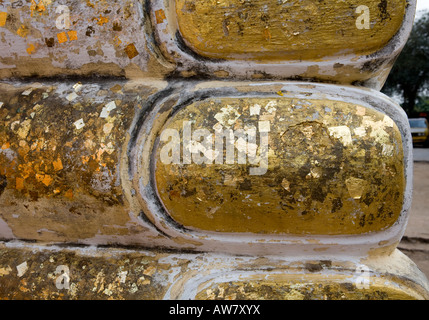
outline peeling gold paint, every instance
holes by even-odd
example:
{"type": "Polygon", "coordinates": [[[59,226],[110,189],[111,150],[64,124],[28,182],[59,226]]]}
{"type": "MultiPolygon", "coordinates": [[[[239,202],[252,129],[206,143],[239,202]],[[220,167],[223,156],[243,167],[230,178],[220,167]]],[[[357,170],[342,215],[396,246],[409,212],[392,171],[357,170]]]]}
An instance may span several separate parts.
{"type": "Polygon", "coordinates": [[[305,276],[299,276],[300,278],[308,278],[312,280],[308,282],[297,280],[298,276],[290,276],[289,281],[279,280],[275,282],[269,281],[257,281],[220,283],[213,285],[209,288],[197,293],[196,300],[305,300],[421,300],[423,297],[418,293],[405,287],[400,287],[395,283],[390,283],[386,284],[382,279],[372,279],[373,283],[366,289],[359,289],[353,282],[347,281],[345,276],[342,283],[340,279],[333,279],[329,281],[321,276],[317,277],[305,276]]]}
{"type": "Polygon", "coordinates": [[[115,256],[107,254],[87,256],[79,255],[74,252],[66,250],[55,253],[47,251],[35,252],[13,250],[0,248],[1,261],[26,261],[19,265],[0,265],[0,299],[31,300],[36,299],[75,300],[86,299],[90,300],[97,299],[113,299],[117,300],[140,299],[162,299],[168,288],[169,282],[156,280],[157,274],[164,272],[169,266],[158,261],[162,256],[161,254],[151,255],[125,254],[118,260],[115,256]],[[61,275],[55,271],[59,265],[67,266],[69,277],[68,287],[62,288],[57,286],[57,282],[61,275]]]}
{"type": "Polygon", "coordinates": [[[165,140],[156,147],[156,164],[155,177],[158,194],[169,215],[176,221],[188,228],[222,232],[241,232],[293,234],[358,234],[383,230],[393,225],[401,213],[405,187],[402,141],[400,131],[393,122],[384,120],[385,115],[365,107],[365,117],[356,113],[356,104],[325,100],[292,99],[279,97],[274,99],[227,98],[207,100],[193,103],[179,111],[168,121],[163,129],[175,129],[180,139],[180,162],[164,163],[160,153],[170,151],[171,140],[165,140]],[[223,149],[217,150],[214,143],[216,132],[243,130],[252,126],[261,132],[269,130],[268,164],[266,172],[259,175],[250,174],[251,168],[259,167],[262,162],[250,164],[250,154],[261,153],[260,132],[254,142],[235,137],[233,162],[227,162],[227,146],[223,144],[223,149]],[[191,132],[202,129],[210,133],[212,144],[203,148],[199,144],[184,145],[185,121],[191,121],[191,132]],[[190,150],[195,160],[204,155],[204,163],[184,162],[185,149],[190,150]],[[238,154],[239,150],[249,152],[245,162],[239,162],[238,154]],[[365,131],[357,134],[355,129],[366,125],[365,131]],[[393,147],[385,152],[386,140],[393,147]],[[216,157],[219,153],[223,155],[220,163],[216,157]],[[378,135],[379,130],[386,133],[382,136],[378,135]]]}
{"type": "MultiPolygon", "coordinates": [[[[130,220],[118,178],[117,167],[118,153],[126,137],[125,133],[134,116],[135,98],[138,94],[133,94],[120,83],[116,85],[108,84],[106,88],[97,91],[89,95],[84,95],[85,82],[78,85],[74,82],[69,84],[69,90],[60,96],[55,85],[14,88],[6,84],[1,85],[3,106],[0,110],[0,145],[2,149],[0,155],[0,174],[7,178],[7,187],[1,193],[1,215],[16,235],[24,239],[58,240],[73,239],[72,241],[94,236],[100,232],[121,234],[131,232],[128,228],[122,227],[130,220]],[[116,109],[110,110],[109,119],[99,118],[100,112],[109,101],[115,101],[116,109]],[[97,95],[106,95],[106,103],[94,104],[93,100],[97,95]],[[77,90],[80,98],[69,102],[66,97],[77,90]],[[82,119],[84,126],[77,130],[73,124],[77,119],[82,119]],[[47,227],[53,232],[36,232],[47,227]],[[109,88],[123,88],[115,92],[109,88]],[[83,223],[86,228],[78,228],[83,223]]],[[[144,99],[151,89],[140,85],[138,95],[144,99]]]]}
{"type": "Polygon", "coordinates": [[[316,3],[308,0],[270,1],[259,0],[250,2],[237,0],[220,1],[198,1],[176,0],[176,13],[180,32],[189,47],[202,56],[213,58],[238,59],[245,58],[249,59],[314,60],[333,55],[349,53],[360,55],[366,55],[377,51],[387,44],[400,28],[404,17],[406,0],[387,1],[383,7],[378,0],[361,0],[345,1],[332,0],[316,3]],[[370,14],[370,29],[358,29],[355,24],[360,15],[355,12],[359,5],[368,6],[370,14]]]}

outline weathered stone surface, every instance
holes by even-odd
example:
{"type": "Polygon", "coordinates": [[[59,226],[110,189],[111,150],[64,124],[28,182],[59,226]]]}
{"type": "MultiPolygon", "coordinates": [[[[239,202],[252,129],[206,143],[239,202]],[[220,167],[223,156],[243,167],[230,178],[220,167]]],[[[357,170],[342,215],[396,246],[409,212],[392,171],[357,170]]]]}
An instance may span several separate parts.
{"type": "Polygon", "coordinates": [[[355,0],[289,1],[97,0],[0,0],[0,79],[7,79],[0,83],[0,277],[0,299],[429,299],[429,282],[413,263],[396,249],[404,231],[411,202],[412,146],[407,117],[397,104],[375,90],[346,86],[350,84],[380,89],[411,30],[416,1],[355,0]],[[205,82],[206,78],[232,81],[205,82]],[[265,78],[273,82],[255,82],[265,78]]]}
{"type": "Polygon", "coordinates": [[[0,191],[0,215],[7,223],[15,237],[23,239],[36,239],[46,241],[69,241],[73,242],[103,234],[117,235],[128,234],[129,208],[124,198],[120,177],[120,168],[118,164],[131,122],[144,103],[145,99],[158,90],[151,84],[139,84],[134,87],[131,83],[105,81],[101,82],[34,83],[17,87],[4,83],[0,85],[2,107],[0,111],[0,174],[4,182],[0,191]]]}
{"type": "Polygon", "coordinates": [[[5,0],[0,3],[0,78],[74,76],[85,77],[100,76],[133,79],[145,77],[150,78],[173,78],[268,79],[298,79],[346,84],[358,84],[380,89],[388,75],[394,60],[405,43],[410,31],[415,7],[415,0],[406,5],[405,0],[385,1],[368,0],[349,3],[343,1],[329,0],[318,3],[289,1],[285,2],[269,1],[264,5],[260,3],[233,1],[220,2],[204,1],[197,2],[160,0],[94,1],[74,0],[60,1],[48,0],[16,1],[5,0]],[[369,30],[364,26],[362,15],[369,10],[369,30]],[[359,5],[367,7],[359,9],[359,5]]]}
{"type": "Polygon", "coordinates": [[[144,75],[162,77],[162,69],[154,67],[157,71],[149,70],[148,63],[151,58],[146,45],[142,5],[139,0],[113,1],[97,1],[75,0],[59,1],[51,0],[9,1],[5,0],[0,3],[0,10],[6,17],[4,25],[0,26],[1,37],[0,44],[0,78],[34,76],[44,77],[48,76],[71,75],[87,77],[95,76],[103,76],[126,77],[131,78],[144,75]]]}
{"type": "Polygon", "coordinates": [[[167,283],[165,279],[165,273],[171,265],[159,261],[163,256],[162,252],[154,255],[149,253],[143,254],[114,250],[100,250],[90,249],[87,253],[83,250],[75,250],[65,249],[60,251],[46,250],[39,248],[12,249],[1,245],[0,280],[0,299],[15,299],[50,300],[54,299],[65,300],[102,300],[113,299],[117,300],[142,299],[148,300],[161,299],[166,292],[167,283]],[[162,277],[157,277],[162,273],[162,277]]]}

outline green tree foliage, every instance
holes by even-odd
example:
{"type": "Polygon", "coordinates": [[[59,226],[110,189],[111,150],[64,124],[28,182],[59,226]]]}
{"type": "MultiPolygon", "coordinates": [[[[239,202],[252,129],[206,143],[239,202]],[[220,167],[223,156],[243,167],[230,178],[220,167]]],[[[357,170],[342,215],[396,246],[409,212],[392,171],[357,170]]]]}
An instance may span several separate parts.
{"type": "Polygon", "coordinates": [[[429,113],[429,97],[427,96],[419,96],[417,99],[417,103],[416,103],[414,111],[419,112],[429,113]]]}
{"type": "Polygon", "coordinates": [[[413,29],[407,42],[402,52],[396,61],[382,91],[388,95],[397,94],[401,95],[403,99],[402,107],[409,116],[416,110],[416,104],[426,99],[419,97],[425,89],[429,89],[429,11],[414,23],[413,29]]]}

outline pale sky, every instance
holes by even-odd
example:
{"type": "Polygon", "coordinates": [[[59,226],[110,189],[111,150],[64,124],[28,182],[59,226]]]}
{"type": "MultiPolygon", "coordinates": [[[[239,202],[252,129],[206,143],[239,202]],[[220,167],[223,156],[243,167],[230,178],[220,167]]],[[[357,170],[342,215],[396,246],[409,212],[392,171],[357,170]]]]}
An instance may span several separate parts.
{"type": "Polygon", "coordinates": [[[418,18],[423,10],[427,11],[428,9],[429,11],[429,0],[417,0],[416,17],[417,18],[418,18]]]}
{"type": "Polygon", "coordinates": [[[429,9],[429,0],[417,0],[417,11],[425,9],[427,9],[425,10],[429,9]]]}

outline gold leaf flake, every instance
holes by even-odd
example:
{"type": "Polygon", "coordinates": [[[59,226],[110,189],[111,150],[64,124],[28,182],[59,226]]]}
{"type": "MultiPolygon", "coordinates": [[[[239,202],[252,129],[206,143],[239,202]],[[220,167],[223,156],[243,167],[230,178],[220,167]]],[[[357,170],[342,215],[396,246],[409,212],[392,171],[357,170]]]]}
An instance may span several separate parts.
{"type": "Polygon", "coordinates": [[[7,12],[0,12],[0,27],[1,27],[5,26],[7,18],[7,12]]]}
{"type": "Polygon", "coordinates": [[[54,170],[57,171],[59,171],[63,169],[63,167],[62,162],[60,158],[56,159],[58,160],[53,161],[54,170]]]}
{"type": "Polygon", "coordinates": [[[82,120],[84,119],[80,119],[76,121],[73,124],[78,130],[84,127],[85,125],[84,121],[82,120]]]}
{"type": "Polygon", "coordinates": [[[357,200],[361,199],[362,195],[363,195],[365,184],[365,180],[353,177],[350,177],[350,178],[346,180],[346,184],[348,191],[350,195],[353,199],[357,200]]]}

